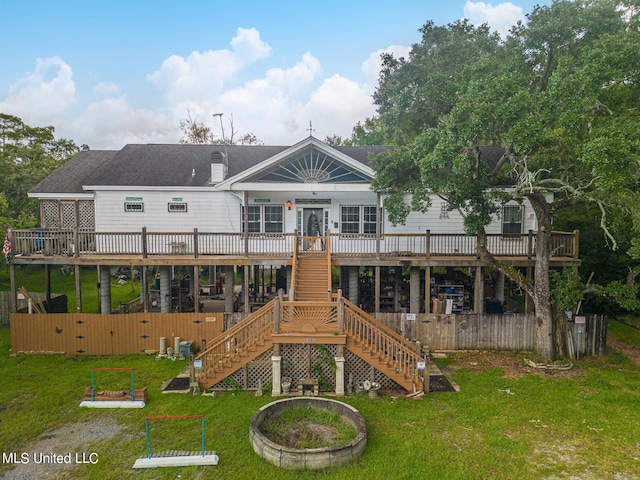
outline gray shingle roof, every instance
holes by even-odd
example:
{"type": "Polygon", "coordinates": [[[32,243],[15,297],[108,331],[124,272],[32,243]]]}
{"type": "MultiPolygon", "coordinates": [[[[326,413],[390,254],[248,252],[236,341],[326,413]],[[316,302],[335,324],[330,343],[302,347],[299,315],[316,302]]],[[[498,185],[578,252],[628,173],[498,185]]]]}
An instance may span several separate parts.
{"type": "MultiPolygon", "coordinates": [[[[208,186],[211,174],[212,152],[224,152],[228,157],[228,177],[234,176],[263,161],[289,148],[289,146],[237,145],[146,144],[129,144],[119,151],[82,151],[77,154],[32,189],[30,193],[83,193],[82,186],[93,185],[136,186],[208,186]]],[[[344,147],[334,147],[339,151],[366,165],[369,163],[369,154],[374,154],[390,147],[344,147]]]]}

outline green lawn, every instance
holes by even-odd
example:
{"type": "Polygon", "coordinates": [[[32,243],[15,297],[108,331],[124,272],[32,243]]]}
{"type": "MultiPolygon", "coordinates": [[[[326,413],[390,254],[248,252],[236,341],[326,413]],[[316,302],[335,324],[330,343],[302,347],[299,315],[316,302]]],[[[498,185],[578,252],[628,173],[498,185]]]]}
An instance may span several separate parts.
{"type": "MultiPolygon", "coordinates": [[[[61,478],[100,479],[138,478],[143,479],[207,478],[236,479],[522,479],[632,479],[640,477],[640,389],[640,368],[615,351],[606,358],[591,358],[578,362],[570,373],[544,374],[524,370],[522,363],[523,355],[513,353],[495,354],[472,353],[456,354],[443,361],[452,380],[461,386],[461,392],[430,394],[417,401],[385,396],[374,399],[359,394],[343,399],[361,412],[368,426],[368,445],[361,460],[349,466],[317,472],[292,472],[273,467],[253,452],[248,433],[250,416],[261,406],[271,401],[272,397],[241,393],[212,397],[160,393],[160,384],[180,372],[185,362],[160,360],[147,356],[90,357],[34,356],[9,356],[9,330],[0,328],[0,370],[5,378],[0,393],[0,443],[3,452],[25,452],[54,429],[70,422],[94,422],[107,419],[122,426],[120,432],[108,439],[78,446],[78,452],[97,453],[98,464],[81,466],[61,478]],[[131,470],[136,458],[146,454],[145,416],[202,414],[206,415],[206,449],[218,451],[219,466],[131,470]],[[149,402],[143,410],[116,410],[86,409],[79,407],[84,388],[90,384],[92,367],[134,367],[137,387],[149,387],[149,402]]],[[[197,451],[200,447],[200,424],[196,419],[152,424],[152,451],[176,449],[197,451]]],[[[106,372],[98,375],[99,389],[128,389],[129,378],[126,372],[106,372]]],[[[636,338],[637,330],[614,322],[610,334],[619,339],[636,338]]],[[[10,466],[0,464],[0,474],[10,466]]]]}
{"type": "MultiPolygon", "coordinates": [[[[52,267],[50,271],[51,279],[51,292],[57,294],[66,294],[68,299],[68,312],[76,312],[76,291],[74,269],[63,272],[62,268],[52,267]]],[[[99,303],[97,271],[95,267],[81,267],[82,303],[84,313],[99,313],[99,303]]],[[[43,266],[22,266],[16,267],[16,288],[23,287],[30,292],[45,292],[45,275],[43,266]]],[[[112,308],[116,308],[122,303],[126,303],[140,296],[140,284],[136,281],[133,286],[128,278],[124,283],[120,283],[117,278],[111,278],[111,284],[112,308]]],[[[10,291],[10,282],[7,268],[0,272],[0,290],[10,291]]]]}

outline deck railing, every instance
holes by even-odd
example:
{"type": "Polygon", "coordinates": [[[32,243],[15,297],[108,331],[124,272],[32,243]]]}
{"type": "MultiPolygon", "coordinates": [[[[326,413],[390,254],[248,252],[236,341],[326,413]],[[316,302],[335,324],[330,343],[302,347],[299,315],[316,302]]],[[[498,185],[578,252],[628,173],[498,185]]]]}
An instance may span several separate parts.
{"type": "Polygon", "coordinates": [[[267,341],[274,332],[274,309],[275,301],[271,301],[242,322],[237,324],[221,334],[218,338],[209,343],[206,347],[195,359],[201,361],[201,367],[199,380],[201,384],[207,379],[215,378],[216,374],[231,366],[242,356],[253,349],[259,344],[267,341]]]}
{"type": "Polygon", "coordinates": [[[395,369],[396,373],[411,378],[416,385],[421,385],[422,381],[416,368],[418,363],[424,359],[417,352],[417,347],[394,331],[379,322],[349,301],[344,299],[344,330],[347,335],[364,348],[395,369]]]}
{"type": "MultiPolygon", "coordinates": [[[[375,234],[347,234],[331,233],[326,237],[300,237],[293,233],[234,233],[200,232],[196,229],[189,232],[151,232],[144,228],[139,232],[97,232],[87,229],[39,229],[10,231],[12,256],[54,255],[83,256],[98,255],[143,256],[186,256],[191,257],[222,256],[257,256],[292,257],[295,242],[330,242],[332,257],[371,257],[408,256],[428,258],[441,256],[466,257],[477,255],[477,237],[461,234],[434,234],[430,232],[405,234],[386,233],[379,236],[375,234]]],[[[520,257],[532,258],[536,253],[536,233],[530,232],[523,234],[487,234],[487,249],[496,256],[520,257]]],[[[552,256],[578,258],[578,231],[570,232],[553,232],[550,244],[552,256]]],[[[307,250],[307,244],[300,249],[307,250]]]]}

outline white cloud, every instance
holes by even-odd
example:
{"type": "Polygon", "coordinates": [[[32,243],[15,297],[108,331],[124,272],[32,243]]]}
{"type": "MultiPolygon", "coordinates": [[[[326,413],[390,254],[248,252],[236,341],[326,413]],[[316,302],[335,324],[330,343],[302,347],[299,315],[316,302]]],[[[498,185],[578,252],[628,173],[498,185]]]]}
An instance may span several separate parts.
{"type": "Polygon", "coordinates": [[[177,125],[167,116],[151,110],[132,106],[125,96],[107,98],[90,104],[63,130],[73,130],[76,143],[86,143],[93,149],[105,149],[120,148],[129,143],[176,143],[180,137],[177,131],[177,125]]]}
{"type": "Polygon", "coordinates": [[[60,58],[56,56],[48,58],[40,58],[36,60],[34,71],[27,74],[9,89],[9,94],[0,104],[0,111],[18,116],[27,123],[32,125],[51,124],[54,120],[60,123],[64,123],[64,115],[70,106],[75,103],[75,84],[73,80],[72,68],[60,58]]]}
{"type": "Polygon", "coordinates": [[[390,53],[396,58],[403,58],[408,59],[411,47],[399,45],[392,45],[384,49],[380,49],[370,54],[369,58],[362,64],[362,70],[365,75],[367,85],[370,85],[372,93],[378,82],[380,72],[382,68],[381,55],[390,53]]]}
{"type": "Polygon", "coordinates": [[[100,82],[94,86],[93,89],[94,92],[100,95],[112,95],[117,94],[121,91],[117,84],[110,82],[100,82]]]}
{"type": "MultiPolygon", "coordinates": [[[[0,111],[20,116],[28,125],[54,125],[57,135],[73,140],[79,145],[85,143],[93,149],[118,149],[128,143],[177,143],[180,138],[179,121],[188,116],[208,124],[219,137],[220,122],[212,114],[222,112],[225,132],[229,136],[229,122],[233,119],[235,134],[253,133],[266,144],[290,145],[308,136],[309,121],[313,123],[313,135],[320,139],[333,134],[348,138],[354,125],[375,113],[371,98],[381,67],[380,56],[383,51],[406,57],[411,49],[397,44],[372,53],[360,66],[366,77],[362,84],[338,74],[324,79],[321,61],[309,52],[287,66],[274,66],[276,59],[266,62],[262,74],[256,74],[256,62],[269,57],[272,48],[261,39],[257,29],[239,29],[231,42],[231,49],[195,51],[186,57],[174,55],[167,57],[147,79],[160,93],[144,104],[145,100],[129,98],[125,86],[106,81],[98,81],[89,92],[80,92],[77,98],[71,67],[58,57],[38,60],[34,69],[13,86],[5,99],[0,99],[0,111]]],[[[133,78],[134,83],[145,80],[133,78]]]]}
{"type": "Polygon", "coordinates": [[[187,58],[173,54],[164,61],[158,70],[148,76],[148,80],[155,85],[164,93],[166,101],[178,101],[185,96],[196,96],[200,98],[207,98],[222,92],[227,82],[233,81],[240,71],[250,65],[257,60],[266,58],[270,55],[271,47],[260,39],[260,35],[257,30],[239,28],[236,35],[231,42],[233,50],[211,50],[204,52],[193,51],[187,58]]]}
{"type": "Polygon", "coordinates": [[[521,7],[514,5],[510,2],[501,3],[495,6],[490,3],[465,1],[464,10],[464,16],[473,24],[477,26],[486,23],[500,34],[502,38],[506,38],[510,28],[519,21],[525,21],[525,16],[521,7]]]}

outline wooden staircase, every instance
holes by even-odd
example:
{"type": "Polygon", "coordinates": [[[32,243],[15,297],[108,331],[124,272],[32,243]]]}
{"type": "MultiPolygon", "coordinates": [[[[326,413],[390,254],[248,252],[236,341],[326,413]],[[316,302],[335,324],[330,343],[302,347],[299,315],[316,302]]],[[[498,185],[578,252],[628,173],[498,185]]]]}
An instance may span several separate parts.
{"type": "MultiPolygon", "coordinates": [[[[195,358],[203,362],[197,378],[200,388],[204,390],[225,379],[248,363],[272,348],[274,343],[305,343],[311,335],[319,345],[323,343],[341,344],[411,393],[424,389],[422,377],[416,370],[417,362],[422,360],[414,345],[341,296],[331,294],[331,263],[328,237],[312,237],[315,247],[303,251],[295,246],[292,267],[292,283],[287,301],[277,298],[255,312],[208,344],[203,352],[195,358]]],[[[307,245],[311,243],[303,237],[298,237],[297,245],[307,245]]]]}
{"type": "Polygon", "coordinates": [[[272,336],[274,325],[273,319],[275,299],[208,343],[204,351],[194,359],[202,362],[202,367],[199,371],[197,380],[201,389],[205,390],[228,377],[247,364],[272,348],[272,336]]]}
{"type": "Polygon", "coordinates": [[[296,263],[295,292],[295,301],[328,301],[331,290],[330,283],[331,279],[327,269],[327,256],[299,256],[296,263]]]}

